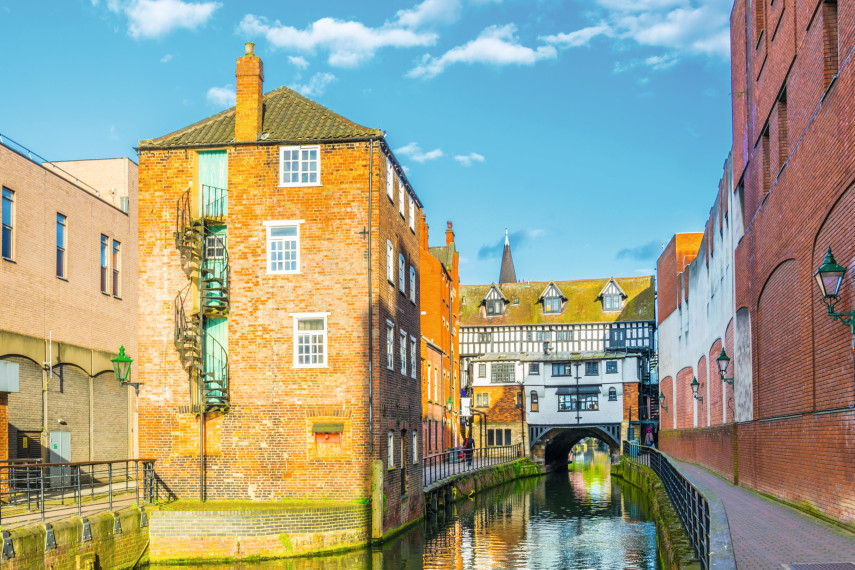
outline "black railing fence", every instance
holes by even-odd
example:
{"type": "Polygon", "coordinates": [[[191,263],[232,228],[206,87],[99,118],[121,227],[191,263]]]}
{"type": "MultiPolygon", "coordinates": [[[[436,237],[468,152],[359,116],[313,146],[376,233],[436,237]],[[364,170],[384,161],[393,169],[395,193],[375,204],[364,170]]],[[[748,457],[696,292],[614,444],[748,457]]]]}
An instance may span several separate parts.
{"type": "Polygon", "coordinates": [[[5,526],[19,522],[45,521],[46,516],[54,512],[68,516],[81,516],[84,510],[97,505],[99,510],[113,510],[115,505],[128,506],[132,504],[151,503],[155,500],[156,483],[153,459],[130,459],[104,462],[51,463],[29,462],[12,462],[0,463],[0,524],[5,526]]]}
{"type": "Polygon", "coordinates": [[[623,441],[623,454],[632,460],[652,469],[662,481],[666,491],[688,535],[702,568],[706,569],[710,568],[710,512],[707,500],[670,462],[664,455],[654,448],[627,441],[623,441]]]}
{"type": "Polygon", "coordinates": [[[423,458],[423,486],[427,486],[448,477],[464,473],[485,467],[511,462],[523,456],[521,443],[507,446],[492,446],[468,449],[464,448],[457,448],[441,453],[430,455],[423,458]]]}

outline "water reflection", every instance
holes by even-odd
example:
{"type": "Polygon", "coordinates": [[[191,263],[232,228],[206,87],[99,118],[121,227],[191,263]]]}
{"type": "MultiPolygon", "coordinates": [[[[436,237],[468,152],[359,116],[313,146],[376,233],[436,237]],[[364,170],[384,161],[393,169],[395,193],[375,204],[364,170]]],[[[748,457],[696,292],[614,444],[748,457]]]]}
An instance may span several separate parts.
{"type": "Polygon", "coordinates": [[[491,568],[514,569],[658,569],[655,527],[637,490],[610,478],[608,454],[596,451],[578,456],[569,472],[551,474],[543,478],[518,481],[478,495],[445,513],[427,517],[424,524],[379,548],[326,557],[223,565],[191,566],[208,570],[254,570],[258,568],[324,570],[359,568],[407,570],[412,569],[474,569],[491,568]]]}

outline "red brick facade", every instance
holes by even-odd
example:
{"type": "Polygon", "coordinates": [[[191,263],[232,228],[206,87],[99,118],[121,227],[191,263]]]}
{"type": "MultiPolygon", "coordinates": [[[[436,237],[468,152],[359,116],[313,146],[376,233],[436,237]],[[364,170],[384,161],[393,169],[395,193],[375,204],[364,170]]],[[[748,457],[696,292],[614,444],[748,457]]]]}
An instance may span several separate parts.
{"type": "MultiPolygon", "coordinates": [[[[226,245],[231,266],[227,342],[230,391],[229,411],[207,414],[206,463],[207,499],[276,500],[286,498],[364,500],[369,497],[372,459],[384,461],[384,531],[421,516],[421,470],[415,445],[422,445],[419,366],[411,360],[420,339],[419,294],[411,291],[408,268],[419,268],[420,249],[413,222],[399,212],[400,195],[414,200],[408,187],[398,194],[403,178],[396,177],[393,197],[386,197],[386,165],[392,154],[380,139],[320,143],[319,185],[301,187],[280,186],[280,142],[254,141],[240,121],[256,116],[242,107],[256,101],[252,91],[238,95],[237,130],[253,142],[221,145],[227,156],[228,204],[226,245]],[[299,226],[299,273],[277,274],[268,272],[268,246],[265,222],[292,221],[299,226]],[[310,368],[296,366],[295,319],[302,314],[326,316],[326,347],[324,366],[310,368]],[[393,367],[387,368],[387,322],[393,327],[393,367]],[[393,245],[393,281],[387,280],[387,239],[393,245]],[[403,292],[398,287],[398,255],[403,255],[406,276],[403,292]],[[315,432],[319,425],[342,426],[331,436],[315,432]],[[394,450],[386,448],[391,433],[394,450]],[[401,340],[406,364],[403,371],[401,340]]],[[[140,246],[140,329],[138,373],[146,388],[140,395],[140,454],[157,458],[157,473],[176,496],[199,497],[199,415],[191,411],[187,371],[182,367],[173,344],[173,299],[188,282],[173,241],[176,204],[183,192],[199,188],[199,152],[209,147],[162,148],[146,140],[140,147],[140,228],[147,238],[140,246]]],[[[245,71],[239,58],[238,75],[245,71]]]]}

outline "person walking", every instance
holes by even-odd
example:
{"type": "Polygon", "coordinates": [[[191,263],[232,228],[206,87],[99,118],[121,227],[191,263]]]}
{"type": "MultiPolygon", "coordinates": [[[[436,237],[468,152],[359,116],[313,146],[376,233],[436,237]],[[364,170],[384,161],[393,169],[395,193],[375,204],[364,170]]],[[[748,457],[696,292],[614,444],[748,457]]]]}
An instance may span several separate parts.
{"type": "Polygon", "coordinates": [[[473,437],[467,437],[465,444],[465,453],[468,466],[471,466],[473,461],[474,441],[473,437]]]}

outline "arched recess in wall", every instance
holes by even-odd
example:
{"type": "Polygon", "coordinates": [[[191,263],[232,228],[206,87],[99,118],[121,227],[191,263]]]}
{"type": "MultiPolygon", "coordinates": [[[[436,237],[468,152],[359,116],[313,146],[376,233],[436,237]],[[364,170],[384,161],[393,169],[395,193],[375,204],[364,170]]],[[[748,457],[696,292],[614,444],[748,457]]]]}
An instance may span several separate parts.
{"type": "Polygon", "coordinates": [[[718,370],[718,366],[717,359],[720,353],[722,345],[722,339],[720,338],[713,342],[708,352],[709,374],[709,415],[710,425],[718,425],[722,423],[723,390],[721,384],[722,384],[718,370]]]}
{"type": "Polygon", "coordinates": [[[693,367],[687,367],[680,370],[676,376],[675,389],[675,401],[677,429],[688,429],[694,427],[694,397],[690,386],[695,376],[693,367]]]}
{"type": "MultiPolygon", "coordinates": [[[[819,410],[855,405],[855,387],[853,383],[852,335],[849,329],[829,317],[825,306],[821,303],[817,286],[811,281],[810,301],[812,316],[812,341],[815,402],[813,408],[819,410]]],[[[811,273],[822,264],[827,248],[831,247],[836,263],[848,268],[835,309],[838,313],[852,311],[855,294],[855,242],[852,238],[852,213],[855,209],[855,185],[851,185],[838,199],[829,211],[814,239],[811,268],[811,273]]]]}
{"type": "Polygon", "coordinates": [[[753,399],[753,370],[751,324],[750,313],[748,307],[743,307],[737,310],[734,334],[733,359],[731,364],[734,376],[734,419],[737,423],[754,420],[753,399]]]}
{"type": "Polygon", "coordinates": [[[812,398],[810,364],[808,359],[804,358],[806,352],[802,344],[799,322],[799,293],[797,269],[798,265],[794,259],[787,259],[780,263],[769,275],[759,295],[755,320],[756,355],[758,366],[758,375],[755,380],[756,414],[757,419],[786,415],[806,411],[811,408],[812,398]]]}
{"type": "Polygon", "coordinates": [[[706,408],[710,400],[709,395],[709,391],[708,372],[706,354],[699,359],[697,366],[697,372],[696,377],[699,384],[698,389],[698,396],[696,412],[695,427],[708,427],[708,415],[706,412],[706,408]]]}

